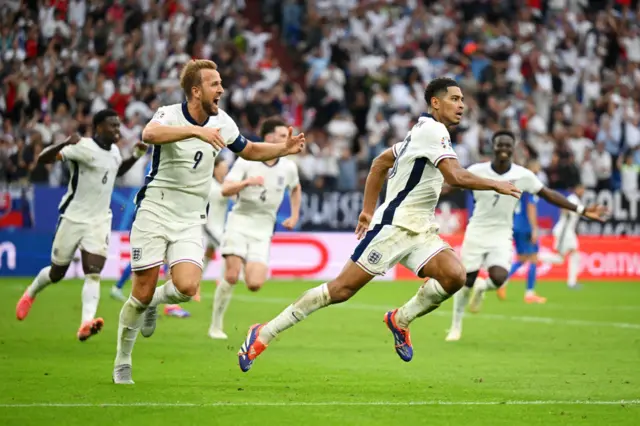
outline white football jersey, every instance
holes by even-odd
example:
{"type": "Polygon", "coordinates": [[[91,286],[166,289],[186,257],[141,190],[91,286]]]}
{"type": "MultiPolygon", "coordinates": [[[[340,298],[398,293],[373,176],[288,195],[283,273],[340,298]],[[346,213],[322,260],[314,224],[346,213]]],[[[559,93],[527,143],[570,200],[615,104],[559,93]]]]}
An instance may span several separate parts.
{"type": "Polygon", "coordinates": [[[205,225],[207,233],[217,239],[221,238],[223,233],[226,216],[228,208],[228,197],[222,196],[222,185],[214,178],[212,182],[208,200],[209,202],[207,221],[205,225]]]}
{"type": "MultiPolygon", "coordinates": [[[[580,216],[577,212],[562,209],[559,220],[554,227],[552,231],[553,235],[558,237],[565,233],[575,233],[580,216]]],[[[577,195],[572,192],[567,198],[570,202],[576,205],[580,205],[581,201],[577,195]]]]}
{"type": "MultiPolygon", "coordinates": [[[[177,222],[198,224],[206,223],[206,210],[212,179],[215,157],[219,152],[212,145],[197,138],[189,138],[177,142],[153,145],[152,164],[151,169],[146,178],[145,184],[136,197],[136,202],[140,210],[148,210],[163,218],[177,222]]],[[[220,134],[230,150],[237,153],[242,151],[248,142],[241,134],[235,122],[220,108],[218,114],[210,117],[202,126],[220,129],[220,134]]],[[[151,121],[170,126],[184,126],[199,125],[188,112],[186,102],[159,108],[151,121]]]]}
{"type": "MultiPolygon", "coordinates": [[[[474,209],[464,236],[470,235],[480,238],[494,238],[498,233],[500,237],[512,237],[514,212],[519,202],[517,198],[507,195],[503,195],[489,190],[485,191],[473,191],[474,203],[474,209]]],[[[543,183],[529,170],[513,163],[507,173],[499,174],[492,169],[491,162],[472,164],[467,170],[481,177],[499,181],[509,181],[519,189],[535,195],[544,187],[543,183]]]]}
{"type": "Polygon", "coordinates": [[[286,158],[279,158],[275,164],[270,166],[263,162],[250,162],[238,157],[225,179],[236,183],[250,177],[263,177],[265,183],[261,186],[249,186],[241,190],[238,195],[237,200],[227,220],[227,229],[231,229],[235,232],[245,233],[249,232],[251,236],[258,238],[270,238],[273,234],[277,211],[284,197],[285,189],[293,190],[299,183],[298,167],[290,160],[286,158]]]}
{"type": "Polygon", "coordinates": [[[437,166],[441,160],[448,158],[457,158],[451,144],[449,132],[443,124],[435,120],[431,115],[423,114],[410,131],[404,141],[394,145],[393,149],[396,159],[388,178],[385,202],[377,208],[370,225],[370,229],[392,224],[416,232],[422,232],[437,229],[437,224],[435,220],[435,210],[441,191],[444,179],[437,166]]]}
{"type": "Polygon", "coordinates": [[[60,152],[64,161],[68,162],[71,174],[67,191],[59,205],[60,216],[79,223],[94,223],[105,220],[110,220],[111,216],[110,204],[114,185],[122,159],[119,149],[114,143],[109,150],[102,149],[92,138],[81,138],[77,144],[65,146],[60,152]]]}

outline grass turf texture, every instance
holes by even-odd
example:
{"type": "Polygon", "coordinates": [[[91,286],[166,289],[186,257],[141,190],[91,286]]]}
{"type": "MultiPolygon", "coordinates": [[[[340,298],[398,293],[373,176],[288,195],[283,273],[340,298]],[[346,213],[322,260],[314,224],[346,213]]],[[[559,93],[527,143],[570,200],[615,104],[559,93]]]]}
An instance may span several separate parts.
{"type": "Polygon", "coordinates": [[[570,291],[560,283],[539,285],[540,293],[550,298],[546,305],[525,305],[522,301],[523,288],[518,282],[509,287],[509,301],[500,302],[490,293],[480,314],[466,316],[462,341],[451,343],[444,342],[452,307],[451,300],[432,315],[416,320],[411,329],[415,353],[412,363],[402,363],[393,350],[393,339],[381,320],[386,310],[401,305],[415,293],[418,283],[373,283],[348,303],[322,310],[283,334],[257,361],[247,375],[238,369],[236,353],[250,324],[268,320],[316,282],[270,282],[261,292],[252,294],[240,287],[236,290],[225,322],[229,341],[213,341],[206,336],[210,320],[213,284],[203,283],[203,301],[186,305],[193,315],[189,319],[160,318],[155,335],[150,340],[139,336],[133,355],[135,387],[117,386],[110,383],[120,303],[108,298],[109,282],[103,283],[99,314],[107,322],[102,333],[81,344],[74,335],[79,325],[81,280],[66,281],[42,292],[24,323],[15,320],[15,304],[30,280],[4,278],[0,280],[0,425],[137,425],[142,424],[273,425],[387,425],[394,423],[448,425],[640,425],[640,284],[587,283],[582,291],[570,291]]]}

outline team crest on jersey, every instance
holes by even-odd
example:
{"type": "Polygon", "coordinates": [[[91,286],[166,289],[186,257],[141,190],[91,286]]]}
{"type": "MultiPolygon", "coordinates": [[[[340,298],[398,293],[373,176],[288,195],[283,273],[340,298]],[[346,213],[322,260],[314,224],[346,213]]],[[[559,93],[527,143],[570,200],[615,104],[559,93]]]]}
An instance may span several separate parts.
{"type": "Polygon", "coordinates": [[[142,256],[142,252],[140,248],[132,248],[132,260],[137,261],[139,261],[140,260],[142,256]]]}
{"type": "Polygon", "coordinates": [[[165,114],[165,112],[161,110],[158,110],[154,115],[152,119],[154,119],[159,120],[163,118],[165,114]]]}
{"type": "Polygon", "coordinates": [[[376,264],[382,259],[382,255],[378,252],[374,250],[370,252],[367,259],[370,264],[376,264]]]}
{"type": "Polygon", "coordinates": [[[278,176],[278,186],[283,186],[284,184],[285,179],[284,176],[278,176]]]}
{"type": "Polygon", "coordinates": [[[445,149],[452,149],[452,144],[450,138],[446,137],[442,137],[441,142],[442,147],[445,149]]]}

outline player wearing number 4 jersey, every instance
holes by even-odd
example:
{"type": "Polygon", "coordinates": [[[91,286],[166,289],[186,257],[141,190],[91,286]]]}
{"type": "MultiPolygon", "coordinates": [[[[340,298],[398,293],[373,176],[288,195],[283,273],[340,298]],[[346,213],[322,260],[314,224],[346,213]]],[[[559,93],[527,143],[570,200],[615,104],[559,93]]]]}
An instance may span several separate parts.
{"type": "Polygon", "coordinates": [[[385,151],[374,161],[366,182],[363,207],[356,233],[362,240],[337,278],[308,291],[270,322],[252,326],[238,354],[241,371],[248,371],[256,358],[278,334],[299,322],[318,309],[348,300],[377,275],[381,275],[398,263],[405,265],[421,277],[430,277],[413,298],[400,308],[386,313],[383,318],[394,338],[396,351],[403,361],[411,361],[413,353],[408,327],[413,320],[434,310],[465,283],[465,270],[453,251],[438,235],[434,217],[435,209],[444,181],[451,185],[478,190],[493,190],[517,198],[521,192],[510,183],[487,179],[474,175],[461,167],[453,150],[447,128],[459,124],[464,109],[463,96],[456,82],[447,78],[439,78],[429,84],[425,92],[425,99],[432,113],[423,115],[409,133],[404,141],[385,151]],[[385,203],[374,212],[380,190],[390,169],[385,203]]]}
{"type": "MultiPolygon", "coordinates": [[[[514,210],[519,202],[511,197],[474,190],[475,207],[464,236],[461,253],[461,258],[467,273],[465,285],[454,297],[454,304],[452,325],[446,338],[447,341],[458,341],[461,336],[463,312],[470,298],[470,311],[478,312],[486,291],[496,289],[503,285],[507,278],[513,255],[513,244],[512,235],[514,210]],[[490,276],[486,279],[477,279],[479,269],[486,267],[490,276]]],[[[492,139],[493,147],[493,160],[489,162],[472,165],[468,168],[473,173],[486,178],[512,183],[521,190],[536,195],[552,204],[577,213],[594,220],[601,220],[606,210],[601,206],[586,207],[571,202],[561,194],[544,186],[540,180],[529,170],[512,163],[512,156],[516,138],[510,131],[501,131],[495,133],[492,139]]]]}
{"type": "MultiPolygon", "coordinates": [[[[287,158],[283,158],[261,163],[253,163],[240,159],[235,162],[222,187],[222,194],[228,196],[237,195],[237,201],[228,217],[221,248],[221,253],[225,259],[225,263],[221,278],[218,283],[213,304],[212,323],[208,335],[215,339],[227,339],[223,329],[223,318],[230,301],[233,289],[238,280],[243,269],[247,287],[252,291],[258,291],[267,279],[270,247],[278,209],[283,200],[285,189],[291,191],[291,217],[283,221],[283,227],[293,230],[298,220],[301,201],[301,192],[297,166],[287,158]]],[[[287,137],[287,128],[285,123],[277,118],[269,118],[262,123],[260,135],[265,141],[283,144],[287,137]]]]}
{"type": "Polygon", "coordinates": [[[192,60],[184,66],[180,78],[182,88],[187,99],[185,103],[161,107],[143,131],[143,140],[153,145],[152,168],[136,199],[137,209],[130,236],[133,281],[131,294],[121,310],[113,378],[115,384],[132,384],[131,354],[139,329],[144,337],[150,337],[155,329],[158,304],[186,303],[196,294],[201,279],[204,253],[203,226],[207,217],[207,207],[216,156],[225,146],[246,160],[263,161],[301,152],[305,135],[291,136],[291,127],[285,144],[250,143],[241,135],[235,122],[223,111],[218,108],[218,102],[224,92],[216,64],[208,60],[192,60]],[[166,258],[170,267],[171,279],[156,289],[159,271],[166,258]]]}
{"type": "Polygon", "coordinates": [[[18,319],[22,320],[26,318],[38,293],[51,284],[56,283],[63,279],[79,246],[81,252],[82,264],[85,280],[82,292],[82,315],[81,326],[77,333],[78,340],[83,341],[100,331],[104,323],[101,318],[95,318],[100,294],[100,274],[106,261],[112,216],[110,208],[111,197],[116,177],[125,174],[146,151],[146,144],[137,144],[133,157],[123,162],[119,149],[115,144],[120,137],[120,121],[116,112],[109,110],[104,110],[97,113],[93,119],[94,138],[82,138],[76,133],[62,143],[44,149],[38,157],[39,163],[51,163],[57,159],[65,161],[69,166],[71,173],[68,189],[59,206],[59,217],[52,248],[51,265],[42,269],[17,304],[16,313],[18,319]]]}

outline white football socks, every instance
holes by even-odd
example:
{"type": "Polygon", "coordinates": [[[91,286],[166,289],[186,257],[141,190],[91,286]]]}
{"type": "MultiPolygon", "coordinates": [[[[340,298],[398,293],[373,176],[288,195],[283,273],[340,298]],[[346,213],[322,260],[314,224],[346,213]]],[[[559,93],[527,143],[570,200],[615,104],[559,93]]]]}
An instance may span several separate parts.
{"type": "Polygon", "coordinates": [[[191,296],[186,295],[180,292],[175,286],[171,279],[163,285],[155,289],[154,295],[152,300],[149,306],[157,306],[161,304],[177,304],[187,302],[191,300],[191,296]]]}
{"type": "Polygon", "coordinates": [[[331,303],[327,283],[325,283],[317,287],[311,289],[304,293],[297,301],[290,305],[275,318],[264,326],[260,331],[259,337],[260,341],[266,345],[280,333],[296,324],[304,319],[309,315],[319,309],[327,306],[331,303]]]}
{"type": "Polygon", "coordinates": [[[462,329],[462,321],[464,316],[464,312],[471,296],[472,288],[464,286],[453,296],[453,306],[452,329],[462,329]]]}
{"type": "Polygon", "coordinates": [[[217,284],[213,303],[212,322],[211,326],[213,329],[222,330],[223,328],[223,319],[230,302],[235,285],[231,285],[225,280],[223,275],[217,284]]]}
{"type": "Polygon", "coordinates": [[[406,329],[413,320],[426,314],[438,308],[442,302],[451,296],[444,290],[439,282],[434,279],[430,279],[419,288],[417,294],[398,310],[396,317],[396,321],[399,327],[406,329]]]}
{"type": "Polygon", "coordinates": [[[115,361],[115,365],[132,365],[131,355],[136,338],[142,323],[142,316],[147,307],[131,295],[124,304],[120,314],[118,330],[117,345],[117,351],[115,361]]]}
{"type": "Polygon", "coordinates": [[[84,284],[82,291],[82,321],[83,325],[87,321],[94,319],[97,311],[100,295],[100,278],[99,274],[86,274],[84,284]]]}
{"type": "Polygon", "coordinates": [[[580,254],[578,251],[574,251],[569,255],[568,268],[568,280],[567,282],[570,287],[573,287],[577,285],[577,279],[580,266],[580,254]]]}
{"type": "Polygon", "coordinates": [[[34,279],[31,285],[27,289],[26,291],[29,296],[33,298],[41,291],[49,285],[53,283],[50,278],[50,273],[51,267],[47,266],[39,271],[38,275],[34,279]]]}

